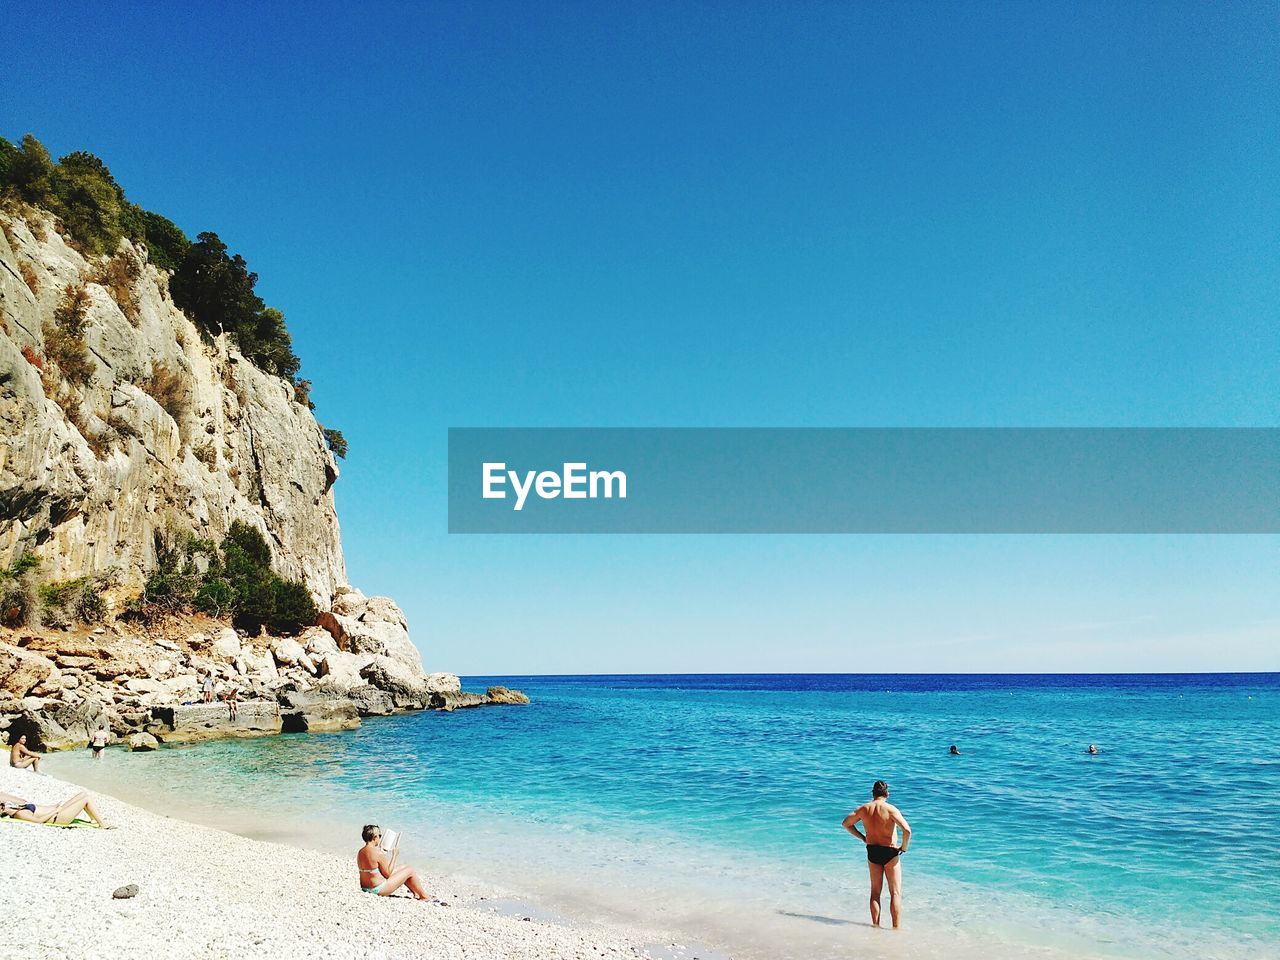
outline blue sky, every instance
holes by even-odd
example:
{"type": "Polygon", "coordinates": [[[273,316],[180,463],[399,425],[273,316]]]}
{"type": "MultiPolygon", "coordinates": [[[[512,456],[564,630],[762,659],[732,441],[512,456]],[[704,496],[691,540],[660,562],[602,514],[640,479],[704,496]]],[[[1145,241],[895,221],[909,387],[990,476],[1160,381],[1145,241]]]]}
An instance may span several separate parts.
{"type": "Polygon", "coordinates": [[[444,530],[447,426],[1280,425],[1280,26],[1273,4],[392,4],[119,4],[27,5],[3,30],[0,134],[36,133],[56,155],[82,148],[102,155],[133,199],[195,232],[212,228],[261,275],[260,292],[287,315],[324,423],[343,429],[352,446],[337,491],[351,581],[401,602],[428,667],[474,673],[726,670],[1280,669],[1277,537],[449,537],[444,530]]]}

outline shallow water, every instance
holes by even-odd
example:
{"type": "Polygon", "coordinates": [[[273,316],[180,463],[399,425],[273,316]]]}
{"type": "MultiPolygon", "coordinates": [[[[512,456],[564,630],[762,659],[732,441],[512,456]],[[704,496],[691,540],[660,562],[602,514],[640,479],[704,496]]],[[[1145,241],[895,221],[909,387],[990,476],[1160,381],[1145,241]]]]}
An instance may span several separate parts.
{"type": "Polygon", "coordinates": [[[80,756],[54,758],[64,775],[243,832],[355,851],[360,823],[373,820],[406,830],[406,854],[444,869],[496,880],[580,917],[637,919],[703,939],[738,957],[1023,956],[1035,952],[1124,957],[1251,957],[1280,955],[1280,674],[1194,676],[777,676],[468,678],[469,689],[498,681],[531,694],[532,706],[383,718],[347,734],[227,741],[136,755],[113,751],[97,765],[80,756]],[[904,860],[908,926],[900,936],[866,927],[866,856],[839,824],[878,778],[887,779],[915,834],[904,860]],[[350,833],[346,842],[317,828],[323,822],[350,833]]]}

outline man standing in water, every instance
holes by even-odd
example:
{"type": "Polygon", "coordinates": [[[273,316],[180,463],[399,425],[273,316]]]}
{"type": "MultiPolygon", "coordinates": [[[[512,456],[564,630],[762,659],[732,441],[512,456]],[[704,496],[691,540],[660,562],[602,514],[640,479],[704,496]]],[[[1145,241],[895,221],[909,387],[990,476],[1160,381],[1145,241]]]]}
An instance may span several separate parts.
{"type": "Polygon", "coordinates": [[[899,810],[888,802],[889,785],[880,779],[872,785],[872,800],[856,809],[844,819],[842,826],[866,844],[870,881],[870,912],[873,925],[879,927],[881,910],[880,901],[884,879],[888,878],[891,914],[894,928],[900,927],[901,911],[901,870],[900,855],[906,852],[911,836],[910,826],[899,810]],[[902,832],[901,846],[895,845],[895,833],[899,827],[902,832]],[[860,821],[865,826],[865,834],[856,827],[860,821]]]}

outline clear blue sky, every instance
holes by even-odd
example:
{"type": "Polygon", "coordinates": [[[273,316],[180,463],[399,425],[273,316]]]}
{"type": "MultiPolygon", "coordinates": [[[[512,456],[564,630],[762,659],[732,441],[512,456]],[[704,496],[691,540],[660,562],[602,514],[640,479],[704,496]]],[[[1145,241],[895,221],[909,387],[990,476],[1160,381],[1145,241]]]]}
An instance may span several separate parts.
{"type": "Polygon", "coordinates": [[[287,315],[324,423],[343,429],[352,446],[337,488],[350,576],[359,587],[398,598],[429,667],[475,673],[723,670],[1280,669],[1280,545],[1275,537],[527,537],[449,537],[445,532],[445,444],[448,425],[1280,425],[1280,22],[1275,4],[374,4],[28,4],[4,17],[0,134],[36,133],[56,155],[82,148],[102,155],[133,199],[195,232],[214,229],[261,274],[260,292],[287,315]]]}

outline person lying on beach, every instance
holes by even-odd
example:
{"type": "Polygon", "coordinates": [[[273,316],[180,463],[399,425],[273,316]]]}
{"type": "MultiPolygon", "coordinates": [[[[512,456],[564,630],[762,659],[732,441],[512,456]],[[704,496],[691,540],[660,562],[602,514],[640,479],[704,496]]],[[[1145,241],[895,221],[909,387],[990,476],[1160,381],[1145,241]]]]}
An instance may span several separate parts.
{"type": "Polygon", "coordinates": [[[10,765],[15,768],[22,769],[30,768],[36,773],[41,773],[40,764],[40,756],[26,747],[27,740],[26,735],[20,735],[12,744],[10,752],[10,765]]]}
{"type": "Polygon", "coordinates": [[[396,869],[395,861],[398,856],[398,847],[391,858],[380,847],[382,832],[377,824],[363,826],[362,837],[365,843],[356,856],[361,889],[365,892],[381,896],[389,896],[402,885],[407,886],[416,899],[425,900],[429,898],[415,869],[405,866],[396,869]]]}
{"type": "Polygon", "coordinates": [[[896,807],[888,802],[889,785],[880,779],[872,785],[872,800],[856,809],[843,820],[842,826],[865,843],[870,877],[870,912],[873,926],[879,927],[881,910],[880,900],[883,882],[888,877],[893,928],[900,927],[901,911],[901,868],[900,855],[906,852],[911,838],[911,829],[906,819],[896,807]],[[900,847],[894,845],[896,829],[901,828],[902,842],[900,847]],[[856,828],[860,821],[866,829],[865,835],[856,828]]]}
{"type": "Polygon", "coordinates": [[[34,823],[51,823],[66,825],[72,822],[84,812],[101,829],[114,829],[113,825],[106,823],[93,807],[87,792],[82,791],[60,804],[38,805],[9,794],[0,794],[0,817],[7,817],[34,823]]]}

